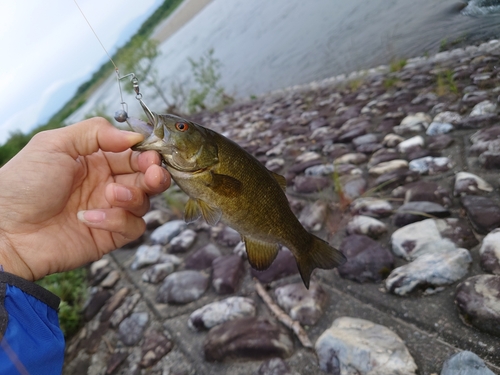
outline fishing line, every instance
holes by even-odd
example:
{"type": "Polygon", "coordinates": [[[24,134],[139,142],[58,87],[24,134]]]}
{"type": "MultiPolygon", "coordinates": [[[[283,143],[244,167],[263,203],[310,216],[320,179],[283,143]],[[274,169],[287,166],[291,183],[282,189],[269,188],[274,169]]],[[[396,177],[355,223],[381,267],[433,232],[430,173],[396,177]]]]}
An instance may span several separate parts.
{"type": "Polygon", "coordinates": [[[121,122],[127,121],[128,117],[128,104],[124,101],[123,96],[120,80],[128,77],[132,77],[131,80],[134,90],[136,94],[136,99],[143,104],[142,99],[142,95],[139,89],[139,82],[137,78],[134,73],[129,73],[124,76],[120,76],[119,70],[117,66],[104,46],[94,29],[76,0],[73,0],[83,17],[95,36],[101,46],[105,52],[108,58],[114,67],[117,78],[117,81],[119,89],[122,108],[122,110],[116,112],[114,117],[116,121],[121,122]]]}

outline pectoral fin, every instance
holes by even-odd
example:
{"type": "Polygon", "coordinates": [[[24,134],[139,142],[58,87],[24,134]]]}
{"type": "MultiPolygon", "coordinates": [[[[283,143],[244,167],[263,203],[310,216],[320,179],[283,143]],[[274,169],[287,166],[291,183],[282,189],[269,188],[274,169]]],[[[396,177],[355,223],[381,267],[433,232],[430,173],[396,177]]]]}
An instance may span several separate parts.
{"type": "Polygon", "coordinates": [[[272,263],[276,257],[278,253],[279,249],[278,244],[260,241],[251,237],[245,236],[244,240],[249,262],[252,267],[257,270],[264,270],[268,268],[272,263]]]}
{"type": "Polygon", "coordinates": [[[285,177],[276,173],[269,171],[274,178],[278,183],[284,192],[286,192],[287,182],[285,177]]]}
{"type": "Polygon", "coordinates": [[[184,219],[186,223],[190,223],[195,221],[200,217],[202,213],[198,204],[196,200],[195,200],[191,198],[190,197],[186,204],[185,208],[184,219]]]}
{"type": "Polygon", "coordinates": [[[212,206],[201,200],[197,200],[198,205],[204,218],[209,225],[214,226],[218,223],[222,216],[222,212],[220,208],[215,206],[212,206]]]}
{"type": "Polygon", "coordinates": [[[217,194],[232,198],[238,197],[241,193],[243,185],[242,182],[231,176],[213,173],[211,175],[211,180],[207,186],[211,189],[217,194]]]}

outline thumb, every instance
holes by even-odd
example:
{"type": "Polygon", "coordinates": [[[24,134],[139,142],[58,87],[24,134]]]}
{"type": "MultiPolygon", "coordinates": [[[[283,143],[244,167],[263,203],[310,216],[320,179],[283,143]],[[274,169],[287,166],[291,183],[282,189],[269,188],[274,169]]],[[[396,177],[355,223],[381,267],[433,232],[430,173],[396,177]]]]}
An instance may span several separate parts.
{"type": "Polygon", "coordinates": [[[114,152],[120,152],[125,150],[137,143],[143,140],[144,137],[138,133],[120,130],[112,125],[105,118],[95,117],[78,123],[54,130],[50,136],[52,142],[55,142],[59,148],[63,147],[63,151],[68,153],[74,158],[81,156],[89,155],[99,150],[114,152]]]}

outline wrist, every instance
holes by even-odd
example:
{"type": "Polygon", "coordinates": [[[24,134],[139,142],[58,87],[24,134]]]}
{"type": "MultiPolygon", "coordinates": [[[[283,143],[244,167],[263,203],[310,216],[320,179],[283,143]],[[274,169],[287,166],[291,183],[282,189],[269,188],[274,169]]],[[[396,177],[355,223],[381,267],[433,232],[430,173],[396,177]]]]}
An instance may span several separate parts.
{"type": "Polygon", "coordinates": [[[20,277],[29,281],[35,281],[35,278],[31,270],[28,266],[20,256],[16,250],[16,248],[6,235],[0,233],[0,264],[4,271],[20,277]]]}

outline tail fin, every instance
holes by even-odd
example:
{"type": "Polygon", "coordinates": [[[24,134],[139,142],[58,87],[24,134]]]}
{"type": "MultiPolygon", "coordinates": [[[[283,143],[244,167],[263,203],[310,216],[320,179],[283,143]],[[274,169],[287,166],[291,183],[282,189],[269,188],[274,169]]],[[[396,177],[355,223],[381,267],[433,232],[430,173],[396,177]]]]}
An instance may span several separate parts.
{"type": "Polygon", "coordinates": [[[311,234],[312,239],[310,248],[306,251],[301,251],[300,256],[297,260],[297,263],[301,277],[307,289],[309,289],[310,277],[312,272],[315,268],[328,269],[338,267],[346,262],[345,256],[338,250],[329,245],[327,242],[311,234]]]}

